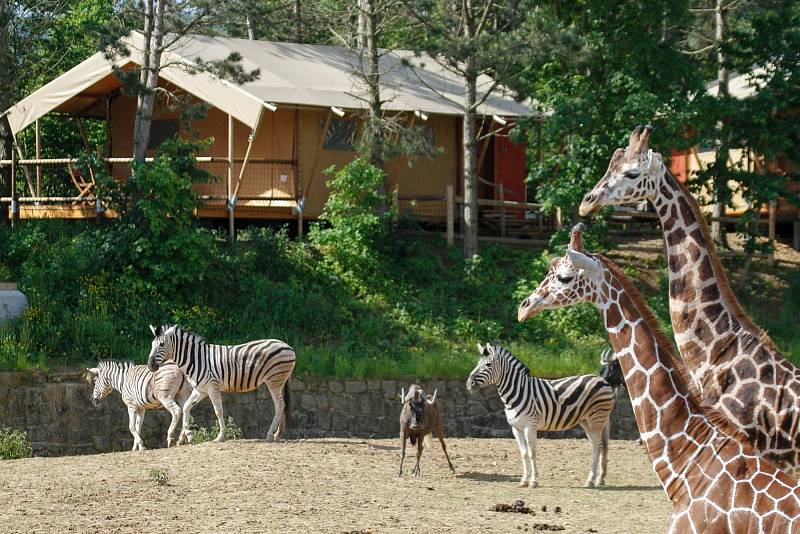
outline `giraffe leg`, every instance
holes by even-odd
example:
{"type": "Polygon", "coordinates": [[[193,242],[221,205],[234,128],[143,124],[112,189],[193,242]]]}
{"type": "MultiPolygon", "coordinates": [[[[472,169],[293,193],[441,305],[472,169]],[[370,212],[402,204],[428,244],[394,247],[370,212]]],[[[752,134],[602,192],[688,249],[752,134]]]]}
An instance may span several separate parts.
{"type": "Polygon", "coordinates": [[[517,442],[521,458],[523,470],[523,474],[518,487],[526,487],[528,484],[529,475],[527,458],[528,454],[528,449],[523,432],[512,426],[512,432],[517,442]]]}
{"type": "Polygon", "coordinates": [[[528,426],[524,429],[525,437],[527,444],[528,455],[530,459],[531,467],[531,476],[529,484],[529,488],[535,488],[539,486],[538,473],[538,467],[536,463],[537,430],[535,427],[528,426]]]}

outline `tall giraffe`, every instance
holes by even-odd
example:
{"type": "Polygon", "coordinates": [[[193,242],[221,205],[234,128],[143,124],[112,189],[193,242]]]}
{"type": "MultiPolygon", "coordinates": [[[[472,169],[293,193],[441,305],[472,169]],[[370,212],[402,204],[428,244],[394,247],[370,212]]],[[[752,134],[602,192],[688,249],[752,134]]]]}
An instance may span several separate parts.
{"type": "Polygon", "coordinates": [[[701,407],[696,387],[690,382],[685,363],[674,354],[670,341],[660,329],[653,314],[631,281],[617,265],[598,254],[592,255],[582,251],[579,232],[574,232],[571,246],[565,257],[553,260],[548,274],[535,291],[519,305],[518,320],[524,321],[542,310],[564,307],[581,302],[590,302],[600,311],[624,376],[638,426],[653,468],[673,506],[673,517],[669,532],[731,533],[735,532],[786,533],[800,531],[800,487],[794,479],[755,452],[738,429],[712,408],[701,407]]]}
{"type": "Polygon", "coordinates": [[[638,126],[632,133],[628,147],[615,151],[605,175],[585,197],[580,208],[581,216],[587,215],[604,206],[647,200],[653,203],[664,230],[668,266],[670,315],[678,348],[700,390],[705,403],[716,408],[727,418],[744,431],[754,448],[797,479],[800,475],[800,371],[784,358],[767,334],[754,324],[742,309],[733,293],[717,254],[707,225],[698,204],[686,188],[667,169],[660,154],[648,149],[651,127],[638,126]]]}

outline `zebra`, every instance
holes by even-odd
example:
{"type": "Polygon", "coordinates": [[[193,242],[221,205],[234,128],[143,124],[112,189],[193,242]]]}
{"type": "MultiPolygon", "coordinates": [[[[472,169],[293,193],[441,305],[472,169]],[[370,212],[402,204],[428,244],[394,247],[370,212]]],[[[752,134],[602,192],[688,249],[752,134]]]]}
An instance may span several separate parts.
{"type": "MultiPolygon", "coordinates": [[[[121,361],[101,360],[96,367],[86,369],[88,381],[94,382],[92,401],[95,407],[115,390],[119,392],[128,409],[129,421],[129,428],[134,440],[132,450],[145,450],[140,434],[145,412],[149,409],[166,408],[173,416],[167,433],[167,447],[175,445],[174,433],[182,413],[181,405],[190,397],[191,387],[183,374],[176,365],[167,365],[152,373],[146,365],[135,365],[129,361],[121,361]]],[[[178,444],[183,443],[186,436],[182,430],[178,439],[178,444]]]]}
{"type": "Polygon", "coordinates": [[[203,337],[174,325],[163,325],[156,328],[150,325],[154,338],[148,361],[149,368],[154,371],[166,361],[174,361],[185,375],[194,389],[183,407],[183,429],[187,432],[192,407],[208,395],[212,403],[220,429],[215,441],[220,442],[225,441],[225,425],[221,392],[245,392],[254,390],[262,384],[266,384],[271,394],[276,413],[267,434],[267,438],[277,441],[286,427],[287,414],[289,410],[289,384],[296,362],[295,351],[285,342],[273,339],[257,340],[238,345],[218,345],[208,343],[203,337]]]}
{"type": "Polygon", "coordinates": [[[609,434],[609,420],[614,404],[613,390],[603,379],[595,375],[574,376],[555,380],[547,380],[531,375],[528,368],[503,347],[486,343],[485,347],[478,343],[481,358],[467,379],[466,387],[469,392],[494,383],[505,408],[505,414],[518,445],[522,461],[523,473],[519,486],[535,488],[539,485],[536,461],[537,430],[553,431],[566,430],[579,425],[584,429],[592,444],[592,466],[585,487],[593,487],[604,484],[606,477],[609,434]],[[530,474],[527,461],[529,457],[531,466],[530,474]]]}

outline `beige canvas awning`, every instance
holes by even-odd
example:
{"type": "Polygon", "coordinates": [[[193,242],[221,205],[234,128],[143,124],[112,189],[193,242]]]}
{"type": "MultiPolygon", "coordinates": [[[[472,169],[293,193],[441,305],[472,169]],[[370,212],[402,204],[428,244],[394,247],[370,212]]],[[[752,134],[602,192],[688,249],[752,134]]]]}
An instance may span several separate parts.
{"type": "MultiPolygon", "coordinates": [[[[172,84],[230,115],[252,128],[256,127],[265,104],[361,109],[365,107],[364,89],[356,73],[362,57],[358,54],[343,47],[270,42],[207,36],[189,36],[164,55],[161,79],[172,84]],[[242,56],[242,67],[247,71],[259,69],[260,75],[257,80],[238,86],[206,72],[197,72],[191,67],[198,58],[208,61],[225,59],[235,52],[242,56]]],[[[98,109],[105,95],[121,86],[113,69],[141,64],[142,34],[134,33],[126,40],[132,55],[109,61],[99,52],[29,95],[6,111],[14,135],[44,115],[55,111],[81,116],[98,109]]],[[[463,86],[460,79],[430,57],[416,56],[410,51],[391,51],[381,57],[381,80],[384,109],[392,111],[419,111],[431,114],[460,115],[463,86]]],[[[492,92],[478,111],[481,115],[511,117],[530,116],[532,112],[528,104],[516,101],[511,94],[492,92]]],[[[479,99],[494,84],[491,78],[484,76],[479,79],[479,99]]]]}

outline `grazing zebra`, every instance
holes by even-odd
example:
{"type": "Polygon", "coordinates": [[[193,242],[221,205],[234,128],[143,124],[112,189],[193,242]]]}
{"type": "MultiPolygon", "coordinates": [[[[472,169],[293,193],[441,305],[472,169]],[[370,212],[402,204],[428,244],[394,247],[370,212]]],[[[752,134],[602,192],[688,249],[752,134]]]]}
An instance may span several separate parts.
{"type": "Polygon", "coordinates": [[[613,348],[609,347],[602,351],[600,358],[601,367],[600,376],[615,390],[619,387],[625,385],[624,376],[622,372],[620,364],[614,352],[613,348]]]}
{"type": "Polygon", "coordinates": [[[174,325],[163,325],[157,328],[151,327],[154,337],[148,363],[151,370],[155,370],[166,361],[174,361],[183,372],[194,389],[183,407],[183,429],[187,430],[192,406],[207,396],[211,399],[219,424],[220,430],[215,442],[225,441],[225,425],[221,392],[249,392],[266,383],[271,395],[275,409],[275,415],[266,437],[277,441],[285,429],[289,402],[289,389],[288,384],[295,366],[296,358],[294,350],[285,342],[273,339],[252,341],[238,345],[217,345],[208,343],[200,336],[174,325]]]}
{"type": "MultiPolygon", "coordinates": [[[[94,383],[92,401],[95,406],[115,390],[119,392],[128,409],[129,419],[129,429],[134,439],[132,450],[145,450],[140,434],[145,412],[149,409],[165,408],[172,414],[172,420],[167,433],[167,447],[175,445],[174,433],[182,412],[181,406],[190,397],[191,387],[183,374],[176,365],[167,365],[152,373],[146,365],[135,365],[131,362],[124,362],[101,360],[96,367],[86,369],[88,376],[94,383]]],[[[179,436],[178,443],[183,443],[186,434],[182,431],[179,436]]]]}
{"type": "Polygon", "coordinates": [[[506,349],[488,344],[484,347],[478,344],[481,359],[468,377],[466,386],[469,391],[494,384],[505,407],[505,414],[518,444],[522,460],[523,470],[520,486],[538,487],[538,471],[536,463],[536,443],[538,430],[553,431],[566,430],[580,425],[586,432],[593,446],[592,467],[586,483],[587,488],[604,484],[606,475],[609,433],[609,419],[614,403],[612,388],[601,378],[595,375],[583,375],[554,380],[546,380],[531,375],[529,370],[506,349]],[[530,474],[528,468],[528,457],[531,465],[530,474]],[[602,459],[599,472],[598,459],[602,459]]]}

